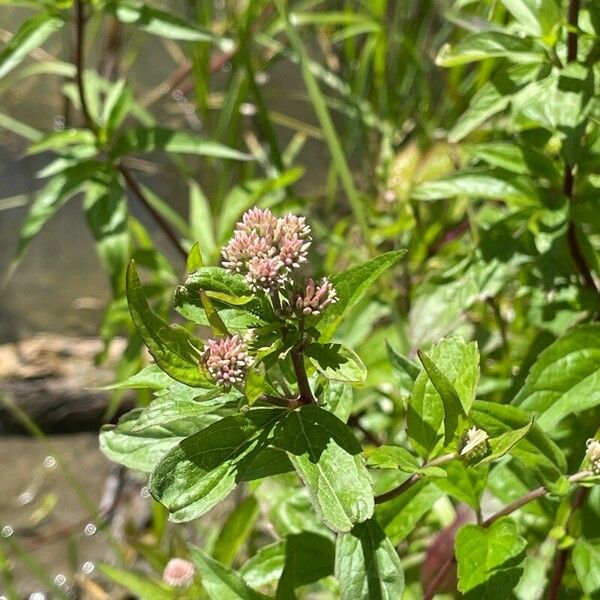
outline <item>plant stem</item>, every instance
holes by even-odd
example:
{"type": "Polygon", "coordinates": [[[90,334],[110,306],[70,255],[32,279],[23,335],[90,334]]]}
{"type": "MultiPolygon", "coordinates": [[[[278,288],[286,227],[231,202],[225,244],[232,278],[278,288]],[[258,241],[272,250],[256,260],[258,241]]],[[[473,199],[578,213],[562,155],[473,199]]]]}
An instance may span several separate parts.
{"type": "MultiPolygon", "coordinates": [[[[412,475],[398,486],[389,491],[375,497],[375,503],[378,504],[384,503],[402,494],[419,481],[424,476],[420,473],[413,473],[412,475]]],[[[452,453],[440,456],[424,464],[422,468],[442,465],[457,458],[457,453],[452,453]]]]}
{"type": "MultiPolygon", "coordinates": [[[[481,527],[486,528],[490,527],[493,523],[502,517],[506,516],[517,510],[528,503],[547,494],[548,490],[544,487],[540,486],[517,499],[499,511],[493,514],[481,524],[481,527]]],[[[438,589],[454,566],[456,561],[455,556],[451,555],[442,566],[427,588],[426,592],[424,596],[424,600],[432,600],[438,589]]],[[[591,471],[581,471],[570,476],[567,480],[571,483],[575,483],[592,475],[591,471]]]]}
{"type": "MultiPolygon", "coordinates": [[[[578,240],[575,222],[570,218],[568,223],[567,240],[572,258],[578,270],[582,276],[586,287],[599,293],[600,291],[588,266],[578,240]]],[[[577,30],[580,4],[580,0],[570,0],[568,10],[568,23],[571,28],[567,35],[567,54],[566,63],[577,61],[578,47],[578,39],[577,30]]],[[[574,166],[565,161],[565,166],[563,184],[563,192],[570,204],[573,202],[575,186],[574,166]]]]}
{"type": "Polygon", "coordinates": [[[181,244],[178,238],[167,223],[156,209],[151,204],[147,199],[140,185],[127,168],[121,164],[116,166],[131,190],[157,223],[170,240],[175,248],[185,261],[187,257],[187,253],[181,244]]]}
{"type": "Polygon", "coordinates": [[[75,52],[76,82],[82,111],[87,127],[95,132],[97,127],[92,118],[89,109],[85,92],[84,75],[84,58],[85,36],[85,24],[86,18],[82,0],[76,0],[75,5],[75,52]]]}
{"type": "Polygon", "coordinates": [[[295,347],[290,352],[292,363],[296,377],[300,394],[300,400],[302,404],[310,404],[315,401],[311,391],[310,386],[304,365],[303,354],[300,348],[295,347]]]}

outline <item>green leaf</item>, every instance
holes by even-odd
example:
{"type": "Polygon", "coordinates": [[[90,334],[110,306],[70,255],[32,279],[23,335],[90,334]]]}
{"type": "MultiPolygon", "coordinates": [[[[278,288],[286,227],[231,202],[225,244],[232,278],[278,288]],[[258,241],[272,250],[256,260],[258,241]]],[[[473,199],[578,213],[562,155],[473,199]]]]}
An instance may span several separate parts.
{"type": "Polygon", "coordinates": [[[423,352],[419,350],[418,355],[432,384],[442,400],[444,417],[444,446],[447,446],[458,432],[462,416],[466,418],[466,414],[454,385],[447,379],[443,372],[439,370],[433,361],[423,352]]]}
{"type": "Polygon", "coordinates": [[[150,490],[153,496],[169,510],[171,520],[177,522],[188,521],[202,515],[229,494],[240,480],[245,469],[257,452],[266,445],[269,434],[276,422],[283,415],[280,409],[255,409],[242,414],[238,414],[226,417],[180,442],[161,462],[152,474],[150,481],[150,490]]]}
{"type": "Polygon", "coordinates": [[[247,161],[253,160],[252,156],[228,147],[222,144],[188,132],[155,127],[128,129],[117,141],[110,154],[113,159],[135,152],[150,152],[156,150],[160,150],[170,153],[192,154],[224,159],[247,161]]]}
{"type": "Polygon", "coordinates": [[[309,531],[304,531],[300,533],[288,535],[285,542],[285,564],[277,587],[276,600],[288,600],[296,597],[294,590],[299,587],[311,584],[334,573],[335,550],[333,542],[328,537],[309,531]]]}
{"type": "Polygon", "coordinates": [[[411,533],[421,518],[430,511],[434,503],[445,494],[434,483],[423,479],[412,486],[406,491],[392,500],[378,505],[376,509],[375,516],[394,545],[397,545],[411,533]]]}
{"type": "Polygon", "coordinates": [[[246,583],[253,588],[260,589],[272,584],[280,579],[284,566],[286,557],[285,553],[286,545],[285,539],[268,545],[261,548],[251,557],[242,566],[239,571],[246,583]]]}
{"type": "Polygon", "coordinates": [[[381,445],[368,454],[367,460],[367,464],[373,468],[386,469],[399,469],[408,473],[413,473],[419,470],[420,466],[418,460],[407,450],[400,446],[381,445]]]}
{"type": "Polygon", "coordinates": [[[212,600],[267,600],[267,597],[253,590],[247,585],[239,574],[209,557],[201,549],[192,547],[191,552],[192,559],[198,570],[198,572],[202,579],[202,584],[204,589],[212,600]]]}
{"type": "Polygon", "coordinates": [[[124,380],[99,388],[105,390],[138,389],[152,389],[159,390],[167,387],[175,381],[154,363],[153,363],[148,365],[134,375],[124,380]]]}
{"type": "Polygon", "coordinates": [[[70,146],[94,146],[96,141],[94,133],[86,129],[79,129],[72,128],[61,131],[49,133],[38,140],[28,148],[28,154],[32,155],[47,151],[58,151],[70,146]]]}
{"type": "Polygon", "coordinates": [[[189,221],[192,241],[198,242],[205,263],[210,262],[215,255],[216,247],[215,236],[213,226],[213,218],[209,202],[198,183],[190,179],[188,183],[189,185],[189,221]]]}
{"type": "Polygon", "coordinates": [[[320,373],[328,379],[334,381],[338,381],[357,384],[362,383],[366,380],[367,374],[366,368],[357,354],[351,349],[340,344],[331,344],[312,343],[305,348],[304,352],[320,373]]]}
{"type": "Polygon", "coordinates": [[[495,169],[482,169],[469,171],[465,170],[435,181],[429,181],[415,186],[412,191],[412,198],[416,200],[432,201],[456,197],[457,196],[476,199],[483,198],[495,200],[502,200],[511,205],[518,206],[540,206],[539,193],[535,183],[532,179],[526,176],[518,176],[495,169]]]}
{"type": "Polygon", "coordinates": [[[110,565],[102,564],[99,567],[101,572],[107,577],[137,597],[146,600],[166,600],[175,599],[177,594],[176,590],[160,582],[151,580],[147,574],[138,574],[129,570],[121,569],[110,565]]]}
{"type": "Polygon", "coordinates": [[[174,379],[193,387],[214,388],[214,384],[203,372],[199,367],[199,353],[203,347],[201,341],[184,328],[178,325],[170,326],[158,315],[152,311],[145,297],[135,264],[132,260],[127,271],[127,297],[130,314],[138,332],[154,358],[158,366],[174,379]]]}
{"type": "Polygon", "coordinates": [[[478,511],[480,508],[481,497],[486,486],[488,469],[485,467],[475,467],[467,466],[459,461],[452,461],[443,467],[447,473],[447,477],[442,479],[436,480],[436,484],[440,489],[449,494],[461,502],[465,502],[474,510],[478,511]]]}
{"type": "Polygon", "coordinates": [[[214,558],[225,566],[231,566],[242,546],[252,531],[260,513],[260,509],[257,500],[251,495],[244,499],[241,503],[237,504],[223,525],[213,551],[214,558]]]}
{"type": "MultiPolygon", "coordinates": [[[[410,439],[418,453],[425,458],[435,449],[441,437],[440,431],[444,422],[450,429],[444,433],[446,438],[460,432],[455,430],[455,416],[460,413],[456,398],[448,399],[451,392],[445,392],[446,400],[442,398],[426,371],[422,371],[416,379],[409,403],[407,422],[410,439]],[[446,416],[445,403],[450,407],[450,416],[446,416]]],[[[467,343],[457,335],[443,339],[431,348],[429,357],[436,368],[453,387],[458,397],[464,413],[468,415],[475,396],[479,373],[479,354],[476,343],[467,343]]]]}
{"type": "MultiPolygon", "coordinates": [[[[517,458],[543,483],[560,479],[567,467],[564,455],[556,445],[542,430],[538,425],[534,424],[522,440],[510,450],[512,455],[517,458]]],[[[508,432],[529,426],[532,415],[514,406],[481,401],[475,401],[469,416],[477,426],[482,429],[492,438],[498,437],[508,432]]]]}
{"type": "MultiPolygon", "coordinates": [[[[210,32],[197,27],[188,20],[145,4],[138,2],[126,0],[118,0],[107,3],[107,7],[121,22],[135,26],[147,33],[171,39],[187,41],[219,43],[219,38],[210,32]]],[[[221,38],[220,44],[231,49],[231,41],[221,38]]]]}
{"type": "Polygon", "coordinates": [[[343,382],[333,381],[328,381],[319,403],[327,410],[332,413],[342,421],[347,422],[352,410],[353,400],[353,391],[351,385],[343,382]]]}
{"type": "Polygon", "coordinates": [[[544,59],[543,49],[530,39],[513,36],[505,33],[494,31],[488,31],[473,34],[453,47],[447,44],[442,47],[436,59],[437,64],[444,67],[451,67],[492,58],[505,58],[516,63],[539,63],[544,59]]]}
{"type": "Polygon", "coordinates": [[[579,581],[584,592],[592,598],[598,598],[600,595],[600,543],[596,542],[590,542],[582,538],[576,541],[572,554],[573,565],[579,581]]]}
{"type": "Polygon", "coordinates": [[[338,295],[338,301],[325,309],[319,319],[317,327],[321,333],[320,341],[324,342],[329,341],[347,312],[363,299],[370,287],[387,271],[394,267],[405,254],[406,250],[398,250],[385,253],[347,271],[331,278],[338,295]]]}
{"type": "Polygon", "coordinates": [[[355,525],[351,532],[338,536],[336,547],[336,576],[340,584],[340,594],[341,600],[396,600],[402,597],[404,586],[404,576],[401,564],[395,548],[375,519],[371,519],[365,522],[355,525]]]}
{"type": "Polygon", "coordinates": [[[0,79],[13,69],[33,50],[43,44],[50,35],[61,28],[64,24],[64,20],[56,15],[45,13],[40,13],[26,20],[0,53],[0,79]]]}
{"type": "Polygon", "coordinates": [[[525,33],[532,36],[539,37],[548,33],[552,29],[560,26],[562,18],[562,13],[560,9],[560,3],[555,0],[502,0],[503,4],[519,22],[525,33]]]}
{"type": "Polygon", "coordinates": [[[176,289],[175,302],[176,306],[195,300],[201,290],[207,292],[210,297],[235,305],[242,305],[248,303],[254,296],[248,284],[243,276],[215,266],[216,267],[203,267],[189,274],[186,279],[184,285],[176,289]]]}
{"type": "Polygon", "coordinates": [[[485,457],[476,463],[478,464],[485,464],[497,460],[512,450],[531,430],[534,424],[533,418],[528,424],[520,428],[508,431],[497,437],[488,440],[490,451],[485,457]]]}
{"type": "Polygon", "coordinates": [[[536,421],[537,425],[547,431],[552,429],[567,415],[580,412],[600,405],[600,324],[594,323],[576,327],[551,345],[541,353],[529,372],[524,385],[512,402],[531,414],[539,415],[536,421]]]}
{"type": "Polygon", "coordinates": [[[115,83],[111,88],[106,97],[100,122],[104,123],[105,129],[110,140],[111,135],[121,124],[127,115],[133,103],[133,95],[130,89],[127,85],[127,81],[123,79],[115,83]]]}
{"type": "Polygon", "coordinates": [[[286,451],[294,467],[307,488],[313,505],[323,522],[332,530],[340,532],[349,531],[355,523],[364,521],[372,516],[374,504],[373,493],[367,471],[360,458],[361,447],[350,428],[331,413],[315,405],[309,405],[288,413],[279,426],[273,444],[286,451]]]}
{"type": "Polygon", "coordinates": [[[166,454],[182,440],[207,425],[205,418],[201,415],[196,418],[190,418],[162,425],[155,425],[136,432],[135,428],[139,423],[142,413],[142,409],[135,409],[121,418],[116,426],[106,425],[102,427],[100,435],[100,449],[108,458],[129,468],[150,473],[166,454]]]}
{"type": "Polygon", "coordinates": [[[504,518],[494,522],[487,530],[477,525],[467,525],[461,528],[456,538],[455,549],[458,568],[458,590],[465,593],[475,589],[474,598],[487,599],[509,597],[523,570],[518,568],[523,559],[523,552],[527,543],[519,534],[517,524],[509,518],[504,518]]]}
{"type": "Polygon", "coordinates": [[[84,207],[88,224],[96,242],[96,249],[103,264],[110,276],[113,289],[116,295],[121,295],[124,288],[124,275],[129,255],[129,241],[127,200],[122,187],[116,176],[111,176],[107,182],[88,182],[85,190],[84,207]]]}
{"type": "Polygon", "coordinates": [[[409,359],[394,350],[386,339],[386,348],[389,361],[393,368],[395,373],[399,375],[401,383],[404,389],[411,391],[415,381],[420,371],[419,366],[409,359]]]}

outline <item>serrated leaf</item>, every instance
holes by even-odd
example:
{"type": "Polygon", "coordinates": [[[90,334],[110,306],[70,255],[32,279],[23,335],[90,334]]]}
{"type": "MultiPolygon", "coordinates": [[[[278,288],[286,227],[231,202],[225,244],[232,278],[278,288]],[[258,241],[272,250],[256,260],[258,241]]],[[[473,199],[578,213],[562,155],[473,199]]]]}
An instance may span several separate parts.
{"type": "Polygon", "coordinates": [[[267,444],[268,437],[277,420],[281,418],[283,413],[280,409],[255,409],[242,414],[238,414],[226,417],[180,442],[160,463],[154,471],[150,479],[150,490],[155,499],[165,506],[169,511],[171,520],[177,522],[188,521],[202,515],[229,494],[240,480],[245,468],[258,451],[267,444]]]}
{"type": "Polygon", "coordinates": [[[600,324],[594,323],[576,327],[552,344],[541,353],[531,369],[522,388],[512,402],[529,413],[537,415],[536,424],[545,431],[551,430],[567,415],[580,412],[600,405],[600,324]]]}
{"type": "Polygon", "coordinates": [[[220,143],[189,132],[156,127],[148,127],[146,128],[128,129],[117,141],[110,154],[113,159],[134,152],[150,152],[156,150],[160,150],[170,153],[192,154],[224,159],[246,161],[254,160],[252,156],[226,146],[220,143]]]}
{"type": "Polygon", "coordinates": [[[321,332],[320,341],[329,341],[347,312],[359,302],[366,294],[371,286],[387,271],[394,267],[405,254],[406,250],[396,250],[380,255],[361,265],[352,268],[345,272],[332,277],[331,281],[338,295],[338,301],[325,309],[319,318],[317,328],[321,332]]]}
{"type": "Polygon", "coordinates": [[[490,450],[490,453],[481,460],[476,463],[479,464],[485,464],[497,460],[512,450],[530,431],[534,423],[533,418],[529,424],[517,429],[508,431],[497,437],[489,439],[488,442],[490,450]]]}
{"type": "Polygon", "coordinates": [[[495,521],[487,530],[477,525],[465,525],[459,530],[456,540],[455,547],[458,569],[458,590],[465,593],[476,589],[476,598],[493,598],[508,597],[523,572],[519,567],[524,557],[523,552],[527,543],[519,534],[517,524],[508,517],[495,521]]]}
{"type": "Polygon", "coordinates": [[[308,490],[313,506],[323,521],[329,528],[339,532],[349,531],[355,523],[364,521],[373,515],[374,501],[368,473],[360,458],[361,447],[350,428],[331,413],[315,405],[308,405],[289,413],[278,427],[273,444],[287,452],[292,463],[308,490]]]}
{"type": "Polygon", "coordinates": [[[366,368],[358,355],[351,349],[340,344],[331,344],[312,343],[305,348],[304,353],[310,360],[321,374],[330,380],[357,384],[362,383],[366,380],[367,374],[366,368]]]}
{"type": "Polygon", "coordinates": [[[215,384],[199,368],[199,353],[202,348],[202,342],[187,330],[179,325],[170,326],[158,315],[152,311],[145,297],[135,264],[132,260],[128,268],[126,292],[130,314],[138,332],[154,358],[158,366],[174,379],[193,387],[214,388],[215,384]]]}
{"type": "MultiPolygon", "coordinates": [[[[443,339],[430,349],[429,357],[437,369],[452,386],[456,392],[464,413],[468,414],[475,397],[479,373],[479,355],[476,343],[467,343],[457,335],[443,339]]],[[[436,447],[442,438],[441,430],[446,415],[442,398],[426,371],[422,371],[417,377],[409,403],[407,418],[409,436],[414,447],[420,455],[426,458],[436,447]]],[[[446,437],[459,433],[454,427],[454,417],[450,416],[446,437]]],[[[455,406],[452,410],[458,414],[458,405],[455,400],[448,401],[450,407],[455,406]]]]}
{"type": "Polygon", "coordinates": [[[192,547],[191,550],[191,557],[202,579],[202,584],[205,591],[212,600],[268,600],[267,597],[253,590],[247,585],[239,574],[206,555],[201,549],[192,547]]]}
{"type": "Polygon", "coordinates": [[[382,600],[396,600],[401,597],[404,587],[404,574],[398,555],[395,548],[375,519],[369,519],[368,521],[355,525],[351,532],[338,536],[336,547],[336,576],[340,584],[340,594],[341,600],[371,600],[375,598],[382,600]]]}
{"type": "Polygon", "coordinates": [[[0,53],[0,79],[13,69],[33,50],[43,44],[50,35],[61,28],[64,24],[64,20],[56,15],[45,13],[41,13],[35,15],[24,22],[0,53]]]}
{"type": "Polygon", "coordinates": [[[436,59],[437,64],[444,67],[451,67],[492,58],[505,58],[516,63],[540,63],[543,59],[543,49],[530,39],[517,37],[499,31],[486,31],[473,34],[453,47],[446,45],[441,49],[436,59]]]}
{"type": "Polygon", "coordinates": [[[206,415],[201,415],[197,418],[192,418],[181,420],[163,425],[155,425],[139,431],[134,431],[142,413],[142,409],[135,409],[121,418],[116,426],[110,425],[103,426],[100,433],[100,449],[110,459],[133,469],[149,472],[159,463],[166,454],[182,440],[198,430],[207,426],[210,420],[206,421],[206,415]]]}

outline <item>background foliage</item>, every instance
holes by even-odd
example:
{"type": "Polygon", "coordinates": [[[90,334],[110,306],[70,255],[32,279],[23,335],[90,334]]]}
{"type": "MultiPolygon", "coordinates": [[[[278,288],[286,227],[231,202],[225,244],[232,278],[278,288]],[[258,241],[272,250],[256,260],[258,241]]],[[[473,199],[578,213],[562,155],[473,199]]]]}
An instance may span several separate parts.
{"type": "MultiPolygon", "coordinates": [[[[339,384],[328,383],[328,409],[350,425],[362,445],[345,456],[362,453],[370,468],[376,498],[411,480],[410,487],[376,507],[374,518],[337,537],[319,521],[297,479],[290,473],[245,485],[242,500],[222,523],[184,532],[164,524],[165,512],[157,503],[148,546],[127,539],[135,554],[102,572],[143,598],[170,597],[158,576],[173,553],[193,558],[205,593],[214,598],[256,598],[263,592],[283,598],[312,594],[351,598],[421,598],[432,587],[453,589],[434,575],[457,564],[459,592],[477,598],[595,597],[600,591],[600,495],[597,488],[569,486],[568,476],[586,467],[585,441],[597,435],[600,413],[599,236],[597,167],[600,163],[597,92],[600,10],[594,1],[531,0],[414,2],[372,1],[132,2],[132,1],[23,2],[22,23],[0,51],[0,94],[27,78],[59,82],[67,118],[52,131],[41,131],[9,114],[0,114],[0,126],[28,140],[28,152],[45,157],[8,278],[34,237],[66,202],[81,202],[112,292],[99,331],[107,347],[116,335],[127,335],[128,344],[117,369],[110,414],[115,413],[125,388],[138,387],[140,408],[102,438],[105,453],[133,469],[151,472],[167,450],[214,421],[214,412],[197,409],[202,373],[152,348],[156,361],[176,382],[153,366],[135,375],[147,362],[140,333],[161,331],[173,305],[186,320],[215,326],[194,293],[209,283],[175,289],[187,270],[218,265],[220,250],[243,212],[255,205],[307,215],[315,240],[309,261],[316,276],[341,273],[361,264],[376,275],[349,281],[348,289],[360,291],[344,313],[323,316],[320,337],[352,347],[368,371],[365,381],[351,393],[339,384]],[[490,454],[477,465],[456,461],[434,465],[466,419],[490,435],[490,454]],[[134,85],[136,70],[148,68],[148,53],[162,53],[172,63],[148,90],[134,85]],[[459,529],[454,548],[435,556],[463,504],[472,509],[474,522],[459,529]],[[400,248],[408,251],[396,267],[377,271],[373,262],[400,248]],[[519,512],[488,521],[496,511],[535,491],[519,512]],[[126,267],[132,257],[143,274],[143,285],[130,270],[130,317],[126,297],[126,267]],[[164,425],[169,402],[177,402],[176,418],[164,425]],[[156,575],[136,575],[141,562],[156,575]],[[405,584],[397,578],[399,554],[405,584]],[[368,575],[375,562],[384,573],[368,575]],[[355,581],[344,573],[366,572],[355,581]]],[[[347,531],[337,511],[321,507],[320,517],[332,530],[347,531]]],[[[180,353],[190,329],[170,330],[167,347],[180,353]]],[[[224,318],[249,319],[248,313],[228,307],[224,318]]]]}

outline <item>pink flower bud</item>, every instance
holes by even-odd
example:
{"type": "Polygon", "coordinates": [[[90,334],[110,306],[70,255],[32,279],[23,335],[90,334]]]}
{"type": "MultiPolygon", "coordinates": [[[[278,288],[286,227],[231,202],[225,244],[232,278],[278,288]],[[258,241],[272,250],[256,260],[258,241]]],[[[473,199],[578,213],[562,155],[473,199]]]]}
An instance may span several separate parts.
{"type": "Polygon", "coordinates": [[[309,278],[307,282],[305,290],[302,296],[298,297],[296,301],[296,307],[298,311],[305,315],[318,315],[329,305],[336,302],[338,298],[336,291],[331,283],[327,278],[323,278],[319,284],[315,284],[314,280],[309,278]]]}
{"type": "Polygon", "coordinates": [[[246,278],[251,288],[255,291],[261,289],[265,291],[270,292],[277,290],[285,283],[286,279],[282,261],[279,257],[264,257],[256,256],[247,263],[247,271],[246,278]]]}
{"type": "Polygon", "coordinates": [[[252,359],[242,338],[237,334],[232,336],[221,338],[208,340],[207,345],[207,351],[204,356],[204,360],[207,369],[211,376],[220,384],[226,386],[230,386],[243,381],[248,368],[252,363],[252,359]]]}
{"type": "Polygon", "coordinates": [[[163,581],[169,585],[175,587],[188,587],[192,582],[195,575],[195,566],[190,562],[180,558],[172,558],[167,564],[163,573],[163,581]]]}

